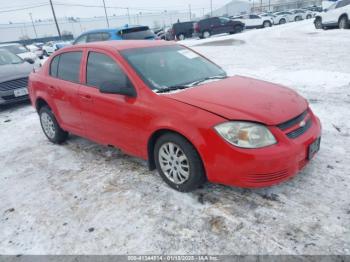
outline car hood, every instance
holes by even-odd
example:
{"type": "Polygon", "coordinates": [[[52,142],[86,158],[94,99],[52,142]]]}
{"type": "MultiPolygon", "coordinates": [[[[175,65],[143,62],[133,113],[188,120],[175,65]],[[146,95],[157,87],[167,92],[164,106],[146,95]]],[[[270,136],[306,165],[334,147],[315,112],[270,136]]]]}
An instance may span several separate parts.
{"type": "Polygon", "coordinates": [[[307,109],[308,105],[307,101],[291,89],[267,82],[240,76],[235,76],[219,81],[212,82],[178,92],[166,94],[167,97],[202,109],[213,113],[230,120],[242,120],[258,122],[268,125],[276,125],[289,120],[301,114],[307,109]]]}
{"type": "Polygon", "coordinates": [[[30,73],[33,69],[33,65],[30,64],[26,62],[19,64],[4,65],[0,65],[0,83],[15,79],[21,78],[28,77],[30,73]]]}

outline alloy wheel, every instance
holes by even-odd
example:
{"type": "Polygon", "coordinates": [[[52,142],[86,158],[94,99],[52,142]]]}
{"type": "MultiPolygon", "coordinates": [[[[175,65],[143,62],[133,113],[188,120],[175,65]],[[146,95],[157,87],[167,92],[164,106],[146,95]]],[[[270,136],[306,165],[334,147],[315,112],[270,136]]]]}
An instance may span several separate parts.
{"type": "Polygon", "coordinates": [[[188,158],[184,152],[176,143],[169,142],[162,145],[159,150],[158,155],[159,163],[162,171],[166,177],[168,179],[175,184],[179,185],[185,183],[189,179],[190,175],[190,166],[188,158]]]}
{"type": "Polygon", "coordinates": [[[56,128],[54,123],[51,117],[48,113],[44,112],[43,112],[40,117],[41,121],[42,127],[45,133],[49,138],[54,139],[54,138],[56,134],[56,128]]]}

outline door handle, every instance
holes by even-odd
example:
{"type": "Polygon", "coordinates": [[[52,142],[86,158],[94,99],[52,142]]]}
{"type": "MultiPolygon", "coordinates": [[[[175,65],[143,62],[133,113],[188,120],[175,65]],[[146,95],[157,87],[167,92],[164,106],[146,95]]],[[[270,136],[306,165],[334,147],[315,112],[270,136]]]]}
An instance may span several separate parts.
{"type": "Polygon", "coordinates": [[[92,102],[92,98],[91,95],[86,94],[84,95],[80,95],[80,98],[83,100],[87,102],[92,102]]]}

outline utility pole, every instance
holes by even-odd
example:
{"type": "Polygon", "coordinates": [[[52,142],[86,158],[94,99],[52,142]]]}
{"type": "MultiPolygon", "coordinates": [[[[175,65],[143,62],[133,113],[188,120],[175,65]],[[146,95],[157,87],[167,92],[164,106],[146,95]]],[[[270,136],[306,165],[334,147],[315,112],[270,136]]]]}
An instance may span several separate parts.
{"type": "Polygon", "coordinates": [[[127,9],[128,20],[129,26],[131,24],[130,11],[128,7],[127,9]]]}
{"type": "Polygon", "coordinates": [[[32,16],[32,13],[29,13],[29,17],[30,16],[33,28],[36,38],[38,38],[37,32],[35,26],[32,16]]]}
{"type": "Polygon", "coordinates": [[[109,27],[109,22],[108,18],[107,13],[105,2],[105,0],[103,0],[103,3],[106,20],[107,26],[109,29],[110,25],[109,27]]]}
{"type": "Polygon", "coordinates": [[[210,0],[210,6],[211,14],[211,18],[213,15],[213,4],[212,0],[210,0]]]}
{"type": "Polygon", "coordinates": [[[60,39],[62,38],[61,35],[61,34],[57,20],[54,9],[53,5],[52,0],[49,0],[50,2],[51,7],[54,19],[56,26],[57,31],[60,39]]]}
{"type": "Polygon", "coordinates": [[[260,0],[260,12],[262,12],[262,4],[263,6],[262,0],[260,0]]]}
{"type": "Polygon", "coordinates": [[[190,22],[192,19],[192,15],[191,8],[191,4],[189,4],[189,14],[190,22]]]}

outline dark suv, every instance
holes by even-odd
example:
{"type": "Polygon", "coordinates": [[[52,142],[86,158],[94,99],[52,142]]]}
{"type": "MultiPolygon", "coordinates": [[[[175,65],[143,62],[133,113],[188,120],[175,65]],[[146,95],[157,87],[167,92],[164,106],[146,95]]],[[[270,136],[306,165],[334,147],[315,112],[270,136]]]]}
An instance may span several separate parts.
{"type": "Polygon", "coordinates": [[[213,35],[225,33],[229,33],[231,34],[238,33],[244,30],[245,24],[239,21],[234,21],[228,18],[224,17],[212,17],[204,19],[198,21],[198,22],[194,23],[194,34],[199,37],[202,38],[207,38],[213,35]]]}
{"type": "Polygon", "coordinates": [[[188,21],[190,22],[180,22],[173,24],[172,28],[171,29],[171,35],[173,40],[176,37],[177,40],[183,40],[186,38],[191,38],[193,34],[194,30],[193,24],[195,23],[192,21],[188,21]]]}

